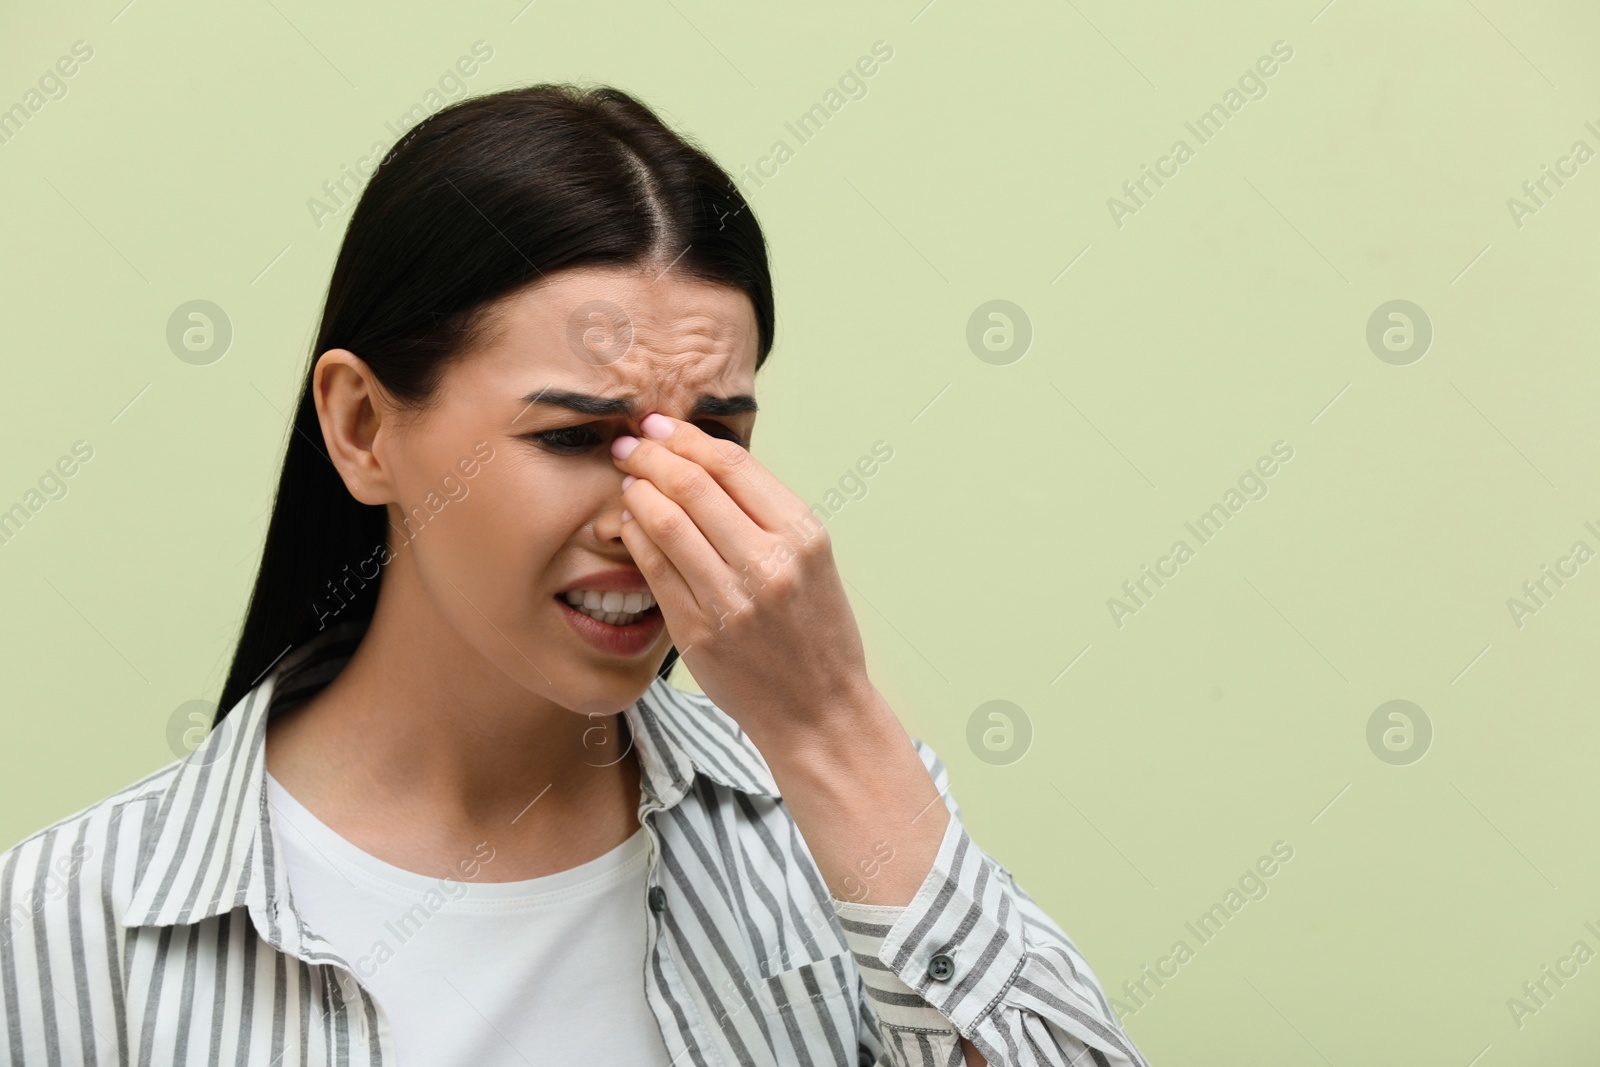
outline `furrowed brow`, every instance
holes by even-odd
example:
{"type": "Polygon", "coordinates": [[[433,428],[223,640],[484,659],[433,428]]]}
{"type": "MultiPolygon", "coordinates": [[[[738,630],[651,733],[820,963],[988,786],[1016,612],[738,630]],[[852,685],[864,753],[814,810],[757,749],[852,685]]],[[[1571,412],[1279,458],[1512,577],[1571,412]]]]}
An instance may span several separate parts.
{"type": "MultiPolygon", "coordinates": [[[[600,417],[613,416],[634,417],[634,407],[629,399],[597,396],[572,391],[548,388],[537,393],[523,397],[522,402],[529,406],[536,404],[565,408],[583,414],[600,417]]],[[[738,394],[730,397],[702,395],[696,400],[689,417],[716,416],[730,416],[759,411],[754,396],[747,394],[738,394]]]]}

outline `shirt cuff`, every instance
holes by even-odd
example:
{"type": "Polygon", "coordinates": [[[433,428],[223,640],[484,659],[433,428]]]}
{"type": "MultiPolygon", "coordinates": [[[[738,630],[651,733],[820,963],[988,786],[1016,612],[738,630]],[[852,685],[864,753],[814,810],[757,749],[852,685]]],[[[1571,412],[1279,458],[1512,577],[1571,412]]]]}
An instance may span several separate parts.
{"type": "Polygon", "coordinates": [[[994,1007],[1013,980],[1025,953],[1019,912],[1001,906],[998,916],[984,913],[983,904],[994,910],[995,868],[968,835],[958,815],[952,812],[930,871],[909,904],[903,906],[867,905],[830,898],[881,1023],[937,1034],[968,1033],[994,1007]]]}
{"type": "Polygon", "coordinates": [[[885,965],[881,958],[883,940],[907,913],[907,906],[870,905],[833,899],[832,904],[843,929],[845,938],[860,971],[871,1006],[880,1023],[908,1031],[947,1034],[956,1033],[950,1021],[885,965]]]}

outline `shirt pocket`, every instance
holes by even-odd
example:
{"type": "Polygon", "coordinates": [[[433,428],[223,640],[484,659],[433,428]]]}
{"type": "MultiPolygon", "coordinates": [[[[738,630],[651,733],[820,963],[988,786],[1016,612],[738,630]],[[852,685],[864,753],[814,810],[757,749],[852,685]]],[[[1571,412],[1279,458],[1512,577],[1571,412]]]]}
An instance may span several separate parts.
{"type": "Polygon", "coordinates": [[[859,1003],[857,999],[857,977],[853,957],[846,951],[765,975],[758,982],[762,1008],[779,1062],[854,1065],[858,1062],[859,1003]]]}
{"type": "Polygon", "coordinates": [[[879,1023],[879,1029],[884,1049],[884,1060],[894,1067],[918,1067],[925,1064],[965,1064],[964,1051],[959,1045],[960,1035],[953,1029],[939,1029],[899,1026],[879,1023]]]}

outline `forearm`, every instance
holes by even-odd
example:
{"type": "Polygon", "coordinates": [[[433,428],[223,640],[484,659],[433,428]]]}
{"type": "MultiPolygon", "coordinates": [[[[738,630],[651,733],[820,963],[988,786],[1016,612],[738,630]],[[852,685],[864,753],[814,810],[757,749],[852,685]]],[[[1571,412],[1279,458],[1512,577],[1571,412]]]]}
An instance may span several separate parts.
{"type": "Polygon", "coordinates": [[[958,1046],[968,1067],[988,1064],[972,1038],[993,1051],[1028,1047],[1044,1062],[1075,1065],[1090,1048],[1099,1052],[1096,1062],[1143,1067],[1143,1061],[1121,1028],[1087,963],[1055,923],[971,839],[960,820],[943,763],[922,740],[912,740],[875,689],[866,697],[823,699],[829,729],[751,737],[763,755],[830,892],[863,978],[889,1064],[920,1063],[931,1047],[939,1062],[952,1062],[958,1046]]]}
{"type": "Polygon", "coordinates": [[[874,688],[851,698],[830,713],[831,729],[751,737],[766,759],[786,804],[831,894],[841,901],[900,906],[908,904],[931,870],[950,815],[928,771],[900,720],[874,688]]]}

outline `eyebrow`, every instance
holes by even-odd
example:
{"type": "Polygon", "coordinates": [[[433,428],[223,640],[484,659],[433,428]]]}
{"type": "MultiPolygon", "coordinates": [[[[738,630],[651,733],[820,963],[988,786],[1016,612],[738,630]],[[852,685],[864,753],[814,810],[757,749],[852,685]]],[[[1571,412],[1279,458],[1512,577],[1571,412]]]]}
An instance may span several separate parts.
{"type": "MultiPolygon", "coordinates": [[[[601,397],[572,391],[548,388],[521,398],[525,405],[539,404],[565,408],[584,414],[596,416],[610,416],[619,415],[632,418],[635,412],[631,401],[624,398],[601,397]]],[[[704,394],[696,399],[689,417],[728,416],[758,412],[758,406],[755,397],[746,393],[726,397],[704,394]]]]}

